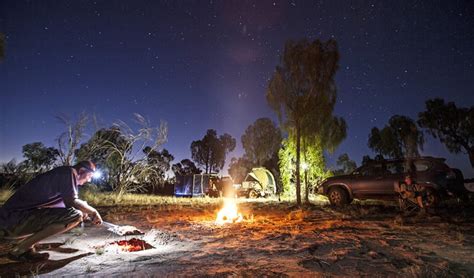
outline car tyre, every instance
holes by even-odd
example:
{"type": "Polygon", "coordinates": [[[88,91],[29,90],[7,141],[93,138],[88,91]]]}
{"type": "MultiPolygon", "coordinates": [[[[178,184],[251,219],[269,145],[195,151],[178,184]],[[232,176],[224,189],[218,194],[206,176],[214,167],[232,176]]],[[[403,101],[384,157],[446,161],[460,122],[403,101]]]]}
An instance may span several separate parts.
{"type": "Polygon", "coordinates": [[[331,187],[329,190],[328,194],[328,198],[331,204],[336,206],[340,206],[345,205],[350,203],[350,199],[347,190],[344,189],[336,186],[337,187],[331,187]]]}
{"type": "Polygon", "coordinates": [[[438,192],[435,189],[431,188],[426,188],[425,191],[423,203],[424,203],[425,207],[429,208],[433,208],[437,206],[438,205],[440,200],[438,192]]]}
{"type": "Polygon", "coordinates": [[[248,193],[248,198],[258,198],[259,194],[253,189],[251,189],[248,193]]]}

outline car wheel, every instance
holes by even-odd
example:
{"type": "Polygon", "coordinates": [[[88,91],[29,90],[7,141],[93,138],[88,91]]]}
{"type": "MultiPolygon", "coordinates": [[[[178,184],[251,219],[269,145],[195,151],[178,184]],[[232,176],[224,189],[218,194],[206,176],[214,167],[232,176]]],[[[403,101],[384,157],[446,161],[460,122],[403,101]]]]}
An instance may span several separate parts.
{"type": "Polygon", "coordinates": [[[344,189],[340,187],[331,187],[328,194],[328,198],[331,204],[337,206],[339,206],[344,205],[349,203],[349,196],[348,192],[344,189]]]}
{"type": "Polygon", "coordinates": [[[439,196],[436,190],[432,188],[426,188],[425,191],[424,198],[423,202],[425,206],[429,208],[432,207],[436,207],[439,203],[439,196]]]}
{"type": "Polygon", "coordinates": [[[248,194],[248,198],[258,198],[259,195],[258,194],[255,190],[251,189],[248,194]]]}

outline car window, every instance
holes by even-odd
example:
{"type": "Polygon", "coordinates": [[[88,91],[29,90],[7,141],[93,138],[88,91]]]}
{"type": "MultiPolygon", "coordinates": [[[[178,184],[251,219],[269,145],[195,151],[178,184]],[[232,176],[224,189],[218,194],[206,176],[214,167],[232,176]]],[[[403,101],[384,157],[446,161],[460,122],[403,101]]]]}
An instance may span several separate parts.
{"type": "Polygon", "coordinates": [[[404,167],[402,163],[388,163],[386,167],[387,167],[387,171],[391,173],[389,174],[400,174],[404,172],[404,167]]]}
{"type": "Polygon", "coordinates": [[[383,164],[371,164],[373,165],[367,166],[365,167],[360,170],[360,174],[364,176],[373,176],[383,174],[386,172],[386,169],[385,169],[383,164]]]}
{"type": "MultiPolygon", "coordinates": [[[[428,161],[420,160],[416,160],[418,161],[414,161],[413,164],[414,165],[417,172],[421,172],[429,170],[431,167],[431,163],[428,161]]],[[[402,163],[401,165],[403,173],[407,173],[410,171],[408,171],[406,163],[402,163]]]]}
{"type": "Polygon", "coordinates": [[[364,176],[368,176],[372,175],[373,171],[372,167],[368,166],[363,167],[365,168],[360,169],[360,175],[364,176]]]}
{"type": "Polygon", "coordinates": [[[416,168],[416,171],[419,172],[427,171],[430,167],[430,163],[427,161],[415,161],[414,164],[416,168]]]}

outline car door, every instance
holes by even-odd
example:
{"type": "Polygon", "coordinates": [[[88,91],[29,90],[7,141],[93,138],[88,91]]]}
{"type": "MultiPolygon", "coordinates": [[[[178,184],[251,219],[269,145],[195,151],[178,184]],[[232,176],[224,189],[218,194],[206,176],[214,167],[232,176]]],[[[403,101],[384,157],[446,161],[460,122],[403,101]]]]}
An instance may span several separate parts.
{"type": "Polygon", "coordinates": [[[397,194],[394,190],[394,185],[399,182],[404,180],[405,176],[404,171],[404,166],[402,162],[396,161],[392,161],[394,162],[388,162],[386,165],[387,173],[388,173],[384,181],[383,186],[383,195],[389,196],[393,196],[397,194]]]}
{"type": "Polygon", "coordinates": [[[369,198],[385,194],[386,183],[385,179],[386,175],[384,168],[384,163],[380,162],[381,163],[372,163],[363,167],[359,168],[358,175],[354,179],[353,189],[353,193],[357,199],[361,197],[369,198]]]}

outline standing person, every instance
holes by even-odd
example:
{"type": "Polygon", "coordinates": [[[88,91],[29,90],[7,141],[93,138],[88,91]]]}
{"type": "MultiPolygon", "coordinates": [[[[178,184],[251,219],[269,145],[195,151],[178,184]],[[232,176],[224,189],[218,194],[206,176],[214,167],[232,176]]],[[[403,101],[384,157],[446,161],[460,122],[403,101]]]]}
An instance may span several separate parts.
{"type": "Polygon", "coordinates": [[[92,161],[82,161],[73,166],[62,166],[37,176],[32,180],[18,189],[6,202],[0,209],[0,237],[20,239],[7,256],[12,260],[25,261],[38,261],[49,259],[49,253],[37,253],[34,247],[36,243],[48,237],[66,232],[79,224],[88,215],[96,226],[102,224],[102,219],[97,210],[78,198],[78,187],[91,180],[96,167],[92,161]]]}

